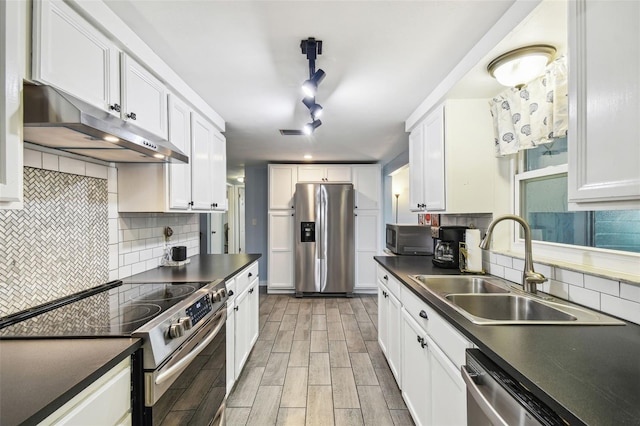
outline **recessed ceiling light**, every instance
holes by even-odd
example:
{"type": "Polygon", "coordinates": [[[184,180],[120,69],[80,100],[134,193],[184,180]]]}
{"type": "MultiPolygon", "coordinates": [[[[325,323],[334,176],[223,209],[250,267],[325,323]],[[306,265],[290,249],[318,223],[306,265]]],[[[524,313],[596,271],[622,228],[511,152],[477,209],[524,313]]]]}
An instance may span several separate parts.
{"type": "Polygon", "coordinates": [[[244,183],[244,176],[240,176],[239,178],[238,176],[236,180],[240,183],[244,183]]]}
{"type": "Polygon", "coordinates": [[[157,153],[152,155],[154,156],[153,157],[160,159],[164,159],[165,157],[164,155],[157,153]]]}
{"type": "Polygon", "coordinates": [[[105,136],[103,139],[108,142],[114,142],[114,143],[119,141],[119,138],[118,138],[114,136],[108,135],[109,136],[105,136]]]}
{"type": "Polygon", "coordinates": [[[313,158],[312,155],[308,154],[306,154],[305,156],[304,154],[304,159],[308,160],[313,158]]]}

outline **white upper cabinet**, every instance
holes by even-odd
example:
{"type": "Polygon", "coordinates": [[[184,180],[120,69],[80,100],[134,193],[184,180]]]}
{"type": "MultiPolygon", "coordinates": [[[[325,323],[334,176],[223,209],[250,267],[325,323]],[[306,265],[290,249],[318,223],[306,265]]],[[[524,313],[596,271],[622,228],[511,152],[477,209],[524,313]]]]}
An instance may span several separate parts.
{"type": "Polygon", "coordinates": [[[192,168],[192,210],[226,210],[226,151],[224,138],[215,128],[213,124],[197,113],[192,113],[192,155],[190,159],[192,168]]]}
{"type": "Polygon", "coordinates": [[[120,81],[119,58],[120,51],[117,46],[61,0],[33,1],[33,31],[32,80],[59,88],[113,114],[120,115],[120,81]]]}
{"type": "Polygon", "coordinates": [[[122,118],[132,122],[136,125],[145,129],[165,139],[167,138],[167,90],[163,83],[154,76],[141,65],[123,52],[121,58],[122,118]]]}
{"type": "Polygon", "coordinates": [[[268,166],[269,174],[269,210],[284,209],[294,209],[293,198],[295,191],[295,185],[297,182],[297,165],[286,165],[276,164],[268,166]]]}
{"type": "MultiPolygon", "coordinates": [[[[169,141],[182,151],[186,155],[191,157],[191,127],[190,118],[191,110],[186,103],[174,95],[170,95],[168,100],[169,116],[169,141]]],[[[168,164],[169,182],[169,209],[188,210],[191,199],[191,168],[190,164],[176,164],[168,164]]]]}
{"type": "Polygon", "coordinates": [[[351,170],[351,166],[343,165],[305,165],[303,166],[298,166],[297,173],[298,182],[352,182],[351,170]]]}
{"type": "Polygon", "coordinates": [[[640,1],[600,1],[578,0],[569,2],[569,61],[571,65],[569,84],[569,120],[570,126],[568,136],[568,197],[571,210],[640,209],[640,144],[637,139],[640,132],[640,18],[640,1]]]}
{"type": "Polygon", "coordinates": [[[379,165],[354,165],[352,168],[352,174],[355,193],[355,207],[359,210],[377,210],[379,206],[381,187],[381,171],[379,165]]]}
{"type": "Polygon", "coordinates": [[[436,107],[411,133],[409,141],[410,157],[410,204],[412,211],[424,211],[450,213],[482,213],[493,212],[493,185],[498,168],[493,146],[493,130],[491,118],[486,100],[464,99],[466,100],[449,100],[443,105],[436,107]]]}

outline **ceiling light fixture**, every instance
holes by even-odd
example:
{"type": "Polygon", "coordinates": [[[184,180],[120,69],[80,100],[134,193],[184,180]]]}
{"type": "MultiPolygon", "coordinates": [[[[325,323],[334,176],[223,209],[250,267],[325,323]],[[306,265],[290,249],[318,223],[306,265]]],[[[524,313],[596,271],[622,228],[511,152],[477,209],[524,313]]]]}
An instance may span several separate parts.
{"type": "Polygon", "coordinates": [[[303,158],[306,160],[309,160],[313,158],[312,155],[308,154],[305,154],[303,158]]]}
{"type": "Polygon", "coordinates": [[[321,68],[311,74],[311,64],[310,66],[310,78],[303,83],[302,88],[303,93],[308,97],[315,97],[317,91],[318,85],[322,82],[325,77],[325,73],[321,68]]]}
{"type": "Polygon", "coordinates": [[[320,126],[323,123],[319,120],[314,120],[313,122],[309,123],[306,124],[303,129],[304,134],[309,135],[310,135],[314,132],[316,128],[320,126]]]}
{"type": "Polygon", "coordinates": [[[237,177],[236,180],[240,183],[244,183],[244,178],[245,180],[244,176],[239,176],[241,177],[237,177]]]}
{"type": "Polygon", "coordinates": [[[320,117],[322,114],[323,107],[320,105],[316,103],[314,98],[305,97],[302,101],[303,104],[309,109],[312,119],[314,120],[320,117]]]}
{"type": "Polygon", "coordinates": [[[544,69],[552,60],[556,52],[556,48],[550,45],[542,44],[537,44],[518,48],[503,54],[491,61],[487,67],[488,72],[502,85],[510,87],[520,87],[544,73],[544,69]]]}

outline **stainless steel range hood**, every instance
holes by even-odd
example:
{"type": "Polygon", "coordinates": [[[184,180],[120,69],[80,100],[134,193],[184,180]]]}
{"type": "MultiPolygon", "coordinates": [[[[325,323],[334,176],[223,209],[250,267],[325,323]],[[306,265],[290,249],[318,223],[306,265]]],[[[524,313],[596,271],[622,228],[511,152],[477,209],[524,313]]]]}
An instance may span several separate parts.
{"type": "Polygon", "coordinates": [[[94,106],[50,86],[24,85],[24,105],[24,141],[109,162],[126,163],[160,163],[167,162],[188,163],[188,157],[170,142],[94,106]]]}

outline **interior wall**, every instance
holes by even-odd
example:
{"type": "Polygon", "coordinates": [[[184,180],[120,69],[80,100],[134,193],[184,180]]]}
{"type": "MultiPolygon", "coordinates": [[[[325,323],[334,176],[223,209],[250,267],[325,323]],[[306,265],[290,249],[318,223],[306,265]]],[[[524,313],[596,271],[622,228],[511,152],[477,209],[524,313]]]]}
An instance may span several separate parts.
{"type": "Polygon", "coordinates": [[[247,253],[262,254],[262,256],[259,260],[260,285],[266,285],[268,273],[268,261],[267,257],[268,249],[268,169],[266,164],[261,165],[245,166],[245,245],[247,253]]]}
{"type": "Polygon", "coordinates": [[[394,173],[391,177],[391,186],[392,191],[389,195],[392,211],[392,220],[394,223],[413,224],[418,224],[418,214],[410,211],[409,198],[409,166],[407,165],[394,173]],[[397,220],[396,217],[396,200],[397,202],[397,220]],[[395,194],[400,194],[396,199],[395,194]]]}

